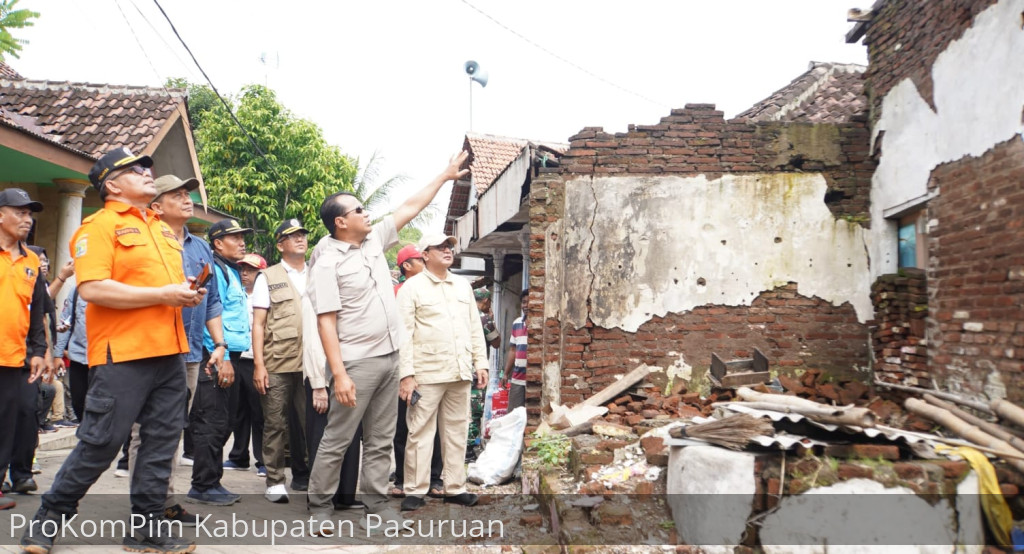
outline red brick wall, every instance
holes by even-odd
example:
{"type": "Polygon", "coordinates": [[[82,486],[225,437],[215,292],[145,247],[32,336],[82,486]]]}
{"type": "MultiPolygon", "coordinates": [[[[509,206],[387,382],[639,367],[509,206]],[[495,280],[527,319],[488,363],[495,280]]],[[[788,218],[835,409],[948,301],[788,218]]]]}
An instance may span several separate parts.
{"type": "Polygon", "coordinates": [[[874,106],[873,113],[878,117],[881,100],[890,89],[904,79],[911,78],[926,101],[934,107],[931,68],[937,57],[951,42],[959,38],[971,25],[974,17],[998,0],[889,0],[880,7],[868,27],[863,41],[868,46],[869,66],[865,76],[870,97],[874,106]]]}
{"type": "Polygon", "coordinates": [[[1024,185],[1024,144],[1019,136],[996,146],[978,158],[969,157],[937,167],[932,173],[928,189],[941,191],[928,205],[928,218],[938,223],[929,232],[928,244],[929,258],[928,281],[932,317],[928,318],[929,368],[941,382],[950,377],[960,380],[967,391],[979,392],[990,372],[999,371],[1011,401],[1024,402],[1024,185]]]}
{"type": "Polygon", "coordinates": [[[826,202],[836,216],[847,216],[867,223],[871,176],[876,165],[869,152],[869,132],[865,116],[843,124],[780,123],[748,123],[742,120],[726,120],[713,104],[687,104],[684,109],[674,109],[656,125],[630,125],[627,133],[608,134],[600,128],[585,128],[570,139],[570,150],[561,158],[565,174],[591,174],[600,176],[638,174],[695,176],[704,173],[710,180],[725,174],[776,172],[821,172],[829,184],[826,202]],[[839,156],[822,156],[821,150],[802,148],[784,135],[786,127],[798,131],[801,136],[820,136],[822,141],[838,142],[839,156]]]}
{"type": "Polygon", "coordinates": [[[694,369],[694,378],[709,366],[712,351],[726,360],[752,357],[754,348],[758,348],[768,357],[773,369],[787,370],[819,368],[835,373],[847,373],[853,362],[866,366],[868,353],[867,330],[858,322],[853,307],[847,304],[837,307],[826,301],[799,295],[795,283],[759,295],[750,306],[704,306],[685,313],[655,317],[641,326],[636,333],[594,327],[590,324],[578,330],[569,328],[560,329],[556,320],[548,319],[545,337],[549,344],[562,343],[561,352],[551,348],[546,354],[546,362],[561,360],[562,375],[561,398],[563,403],[579,402],[615,381],[616,377],[642,363],[666,367],[676,362],[681,354],[694,369]]]}
{"type": "MultiPolygon", "coordinates": [[[[729,122],[711,104],[690,104],[662,119],[657,125],[631,125],[627,133],[608,134],[597,128],[586,128],[570,139],[572,146],[562,159],[562,175],[543,175],[531,184],[530,286],[530,341],[527,380],[528,411],[534,422],[539,414],[543,365],[557,362],[562,369],[561,402],[568,404],[578,402],[614,381],[621,374],[641,363],[666,367],[683,355],[697,378],[710,364],[712,351],[727,359],[751,356],[755,346],[768,356],[774,369],[822,368],[833,373],[849,371],[854,365],[866,366],[869,358],[868,331],[849,304],[836,307],[821,299],[799,296],[795,283],[762,293],[750,306],[708,306],[647,321],[635,333],[593,327],[592,322],[578,331],[544,315],[544,303],[560,304],[560,291],[546,289],[546,262],[546,246],[560,252],[560,237],[552,236],[550,246],[546,240],[547,227],[565,214],[564,181],[577,175],[635,174],[693,176],[704,174],[710,179],[726,174],[811,171],[824,173],[830,188],[824,200],[836,216],[867,221],[871,175],[876,164],[868,152],[869,135],[865,118],[841,125],[729,122]],[[793,129],[800,126],[799,135],[829,141],[834,156],[820,155],[829,149],[794,147],[786,137],[793,129]]],[[[572,276],[564,276],[563,286],[572,286],[572,276]]]]}

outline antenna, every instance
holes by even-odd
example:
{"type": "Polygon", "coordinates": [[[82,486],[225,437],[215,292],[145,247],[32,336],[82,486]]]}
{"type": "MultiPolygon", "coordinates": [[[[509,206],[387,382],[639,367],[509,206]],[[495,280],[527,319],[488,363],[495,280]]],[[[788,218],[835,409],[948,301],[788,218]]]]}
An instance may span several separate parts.
{"type": "Polygon", "coordinates": [[[473,87],[473,82],[479,83],[483,89],[488,83],[489,76],[487,71],[482,69],[476,61],[470,60],[464,63],[464,69],[469,78],[469,130],[472,131],[473,125],[472,121],[473,119],[472,97],[473,87]]]}

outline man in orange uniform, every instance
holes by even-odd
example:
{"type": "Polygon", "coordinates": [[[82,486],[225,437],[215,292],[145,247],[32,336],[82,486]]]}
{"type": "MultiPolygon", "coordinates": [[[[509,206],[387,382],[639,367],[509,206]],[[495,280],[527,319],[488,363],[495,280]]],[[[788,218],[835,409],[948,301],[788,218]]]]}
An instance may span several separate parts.
{"type": "MultiPolygon", "coordinates": [[[[11,461],[16,433],[18,407],[24,393],[23,382],[33,383],[44,370],[44,356],[46,344],[43,322],[43,297],[46,293],[44,280],[40,278],[40,259],[22,243],[30,232],[33,222],[32,213],[42,211],[42,204],[31,200],[24,190],[15,188],[0,191],[0,306],[4,307],[5,316],[0,327],[0,468],[6,468],[11,461]],[[24,367],[29,356],[29,367],[24,367]]],[[[0,494],[0,510],[15,507],[15,501],[0,494]]],[[[28,423],[33,432],[37,422],[33,420],[28,423]]],[[[30,400],[35,403],[34,395],[30,400]]]]}
{"type": "Polygon", "coordinates": [[[131,488],[132,513],[142,515],[145,523],[123,539],[128,550],[163,552],[190,552],[195,545],[161,531],[159,521],[163,516],[172,459],[186,419],[186,369],[183,354],[189,350],[180,308],[199,305],[206,289],[192,290],[182,268],[182,248],[174,232],[147,207],[156,193],[149,156],[135,156],[126,148],[118,148],[103,155],[88,174],[105,203],[104,208],[84,220],[71,242],[80,296],[88,302],[86,314],[90,383],[83,416],[77,435],[80,441],[63,464],[20,544],[24,551],[39,554],[50,552],[56,535],[61,519],[76,514],[79,501],[117,455],[136,421],[142,438],[131,488]]]}

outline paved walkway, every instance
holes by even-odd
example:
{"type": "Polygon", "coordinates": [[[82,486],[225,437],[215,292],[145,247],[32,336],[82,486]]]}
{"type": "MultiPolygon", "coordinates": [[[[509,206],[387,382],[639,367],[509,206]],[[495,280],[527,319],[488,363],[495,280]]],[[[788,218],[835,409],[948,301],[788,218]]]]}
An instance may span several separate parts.
{"type": "MultiPolygon", "coordinates": [[[[314,537],[305,532],[299,537],[280,538],[276,547],[267,546],[271,539],[251,538],[239,540],[235,537],[211,538],[205,535],[197,538],[194,530],[184,529],[184,536],[195,539],[200,552],[239,554],[239,544],[245,544],[243,552],[316,551],[332,550],[358,554],[401,551],[409,554],[423,552],[500,552],[504,549],[496,543],[509,541],[489,541],[490,547],[479,538],[474,545],[468,545],[469,539],[453,539],[449,537],[436,546],[397,545],[398,540],[375,537],[368,540],[357,520],[363,515],[361,511],[336,511],[333,519],[350,525],[352,536],[345,533],[334,539],[314,537]]],[[[299,521],[308,522],[304,493],[289,490],[291,503],[274,505],[263,498],[265,487],[264,479],[256,476],[254,469],[246,471],[225,471],[222,483],[227,489],[244,496],[240,502],[230,507],[206,506],[181,502],[190,512],[213,515],[207,526],[208,532],[217,534],[222,519],[230,525],[233,520],[247,521],[260,526],[265,520],[280,521],[291,531],[299,521]]],[[[34,514],[39,505],[39,494],[48,489],[70,449],[66,448],[49,450],[39,449],[36,459],[44,471],[35,477],[41,491],[30,495],[11,495],[18,503],[18,507],[0,513],[0,552],[18,552],[17,543],[23,530],[12,529],[34,514]]],[[[111,469],[104,473],[81,504],[79,523],[86,518],[116,521],[126,519],[131,509],[128,494],[129,479],[115,477],[113,463],[111,469]]],[[[428,507],[412,513],[417,519],[488,520],[500,518],[508,528],[516,514],[487,505],[467,508],[442,504],[437,500],[430,500],[428,507]]],[[[121,552],[120,537],[112,541],[109,537],[82,538],[57,543],[55,553],[76,553],[121,552]]],[[[180,501],[190,488],[191,468],[180,466],[173,477],[180,501]]],[[[74,429],[68,429],[41,436],[41,441],[49,444],[68,446],[74,442],[74,429]]],[[[400,501],[391,500],[397,511],[400,501]]]]}

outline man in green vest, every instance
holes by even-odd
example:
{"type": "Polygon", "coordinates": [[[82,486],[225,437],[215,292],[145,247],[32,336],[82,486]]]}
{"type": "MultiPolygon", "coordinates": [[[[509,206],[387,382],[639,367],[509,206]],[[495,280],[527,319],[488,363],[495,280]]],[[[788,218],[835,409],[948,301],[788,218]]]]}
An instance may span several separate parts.
{"type": "MultiPolygon", "coordinates": [[[[293,404],[300,419],[299,432],[305,428],[305,392],[303,384],[303,358],[302,299],[305,295],[307,274],[305,260],[308,232],[297,219],[288,219],[275,230],[276,247],[281,254],[281,262],[265,270],[257,277],[251,298],[253,309],[253,330],[254,386],[260,394],[264,418],[263,454],[267,472],[265,497],[272,503],[288,503],[285,473],[285,450],[288,440],[288,411],[293,404]]],[[[302,455],[292,451],[292,456],[302,455]]]]}

